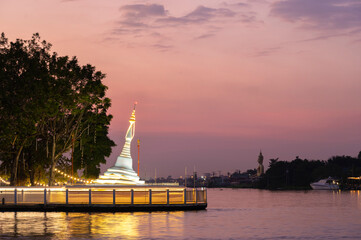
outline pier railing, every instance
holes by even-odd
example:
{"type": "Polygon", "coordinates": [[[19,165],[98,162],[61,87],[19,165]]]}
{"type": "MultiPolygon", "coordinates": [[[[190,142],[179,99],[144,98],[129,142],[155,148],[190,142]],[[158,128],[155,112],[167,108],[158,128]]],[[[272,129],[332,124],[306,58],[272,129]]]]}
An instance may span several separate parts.
{"type": "Polygon", "coordinates": [[[85,187],[73,188],[45,188],[23,187],[19,187],[15,188],[0,188],[0,199],[3,205],[11,204],[14,205],[21,205],[50,204],[55,205],[59,204],[66,205],[95,205],[99,204],[104,205],[135,205],[139,204],[146,205],[170,205],[174,204],[183,205],[181,204],[187,205],[207,203],[207,194],[206,189],[202,188],[197,189],[179,188],[99,188],[85,187]]]}

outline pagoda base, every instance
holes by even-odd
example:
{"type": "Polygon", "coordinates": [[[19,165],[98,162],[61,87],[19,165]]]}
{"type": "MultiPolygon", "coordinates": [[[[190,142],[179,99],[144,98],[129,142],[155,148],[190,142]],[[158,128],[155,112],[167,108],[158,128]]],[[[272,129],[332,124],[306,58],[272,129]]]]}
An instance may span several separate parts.
{"type": "Polygon", "coordinates": [[[93,184],[98,185],[110,184],[113,185],[144,185],[146,181],[140,180],[140,179],[138,175],[134,172],[134,170],[121,167],[114,166],[114,167],[109,168],[106,172],[93,182],[93,184]]]}

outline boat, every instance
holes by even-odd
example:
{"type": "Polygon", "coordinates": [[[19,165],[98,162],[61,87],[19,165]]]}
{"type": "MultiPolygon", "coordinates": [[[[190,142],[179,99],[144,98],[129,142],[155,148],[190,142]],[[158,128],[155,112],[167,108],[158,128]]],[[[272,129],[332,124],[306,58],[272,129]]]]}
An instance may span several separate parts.
{"type": "Polygon", "coordinates": [[[322,179],[317,182],[311,183],[310,186],[311,186],[313,190],[338,190],[339,188],[339,183],[334,179],[330,177],[326,179],[322,179]]]}

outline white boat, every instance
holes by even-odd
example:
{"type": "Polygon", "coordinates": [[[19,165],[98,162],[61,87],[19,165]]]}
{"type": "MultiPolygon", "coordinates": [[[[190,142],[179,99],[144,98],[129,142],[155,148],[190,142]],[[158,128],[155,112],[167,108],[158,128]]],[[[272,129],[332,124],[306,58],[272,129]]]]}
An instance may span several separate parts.
{"type": "Polygon", "coordinates": [[[334,179],[330,177],[326,179],[322,179],[317,182],[311,183],[310,186],[315,190],[337,190],[339,189],[339,185],[337,181],[334,179]]]}

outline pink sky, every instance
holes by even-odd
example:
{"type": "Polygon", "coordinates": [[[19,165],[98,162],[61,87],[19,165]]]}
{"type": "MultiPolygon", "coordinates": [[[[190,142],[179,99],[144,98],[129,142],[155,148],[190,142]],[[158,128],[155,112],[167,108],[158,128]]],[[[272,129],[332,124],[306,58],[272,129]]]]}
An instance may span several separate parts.
{"type": "MultiPolygon", "coordinates": [[[[262,148],[267,168],[269,159],[278,157],[282,160],[292,160],[296,156],[311,159],[326,159],[333,155],[349,155],[356,156],[361,149],[361,14],[361,2],[354,0],[290,0],[278,1],[256,0],[249,1],[219,0],[116,1],[76,0],[72,1],[24,0],[10,1],[0,0],[0,28],[11,41],[17,38],[29,39],[33,33],[39,32],[42,38],[53,44],[53,50],[62,55],[76,55],[83,64],[90,63],[106,74],[105,84],[109,87],[108,95],[112,100],[111,113],[115,116],[111,124],[110,136],[117,144],[106,166],[113,165],[124,143],[124,136],[134,100],[138,100],[136,137],[141,139],[141,177],[154,176],[155,167],[159,176],[183,176],[185,167],[192,171],[194,166],[200,174],[220,170],[224,173],[238,169],[256,168],[258,152],[262,148]]],[[[133,160],[137,159],[135,143],[133,149],[133,160]]]]}

